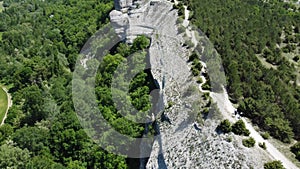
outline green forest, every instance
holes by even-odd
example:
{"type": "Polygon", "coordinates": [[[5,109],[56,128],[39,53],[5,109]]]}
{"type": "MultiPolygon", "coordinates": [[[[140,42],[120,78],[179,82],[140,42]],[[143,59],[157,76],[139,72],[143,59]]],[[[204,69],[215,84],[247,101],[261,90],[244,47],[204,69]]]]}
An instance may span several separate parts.
{"type": "MultiPolygon", "coordinates": [[[[0,168],[64,168],[77,169],[94,168],[101,169],[130,168],[132,161],[124,156],[115,155],[103,149],[88,137],[77,118],[72,100],[72,76],[79,53],[87,40],[98,30],[106,25],[109,21],[108,13],[113,9],[113,1],[109,0],[49,0],[45,1],[35,0],[5,0],[0,2],[0,36],[0,84],[8,87],[13,99],[13,104],[9,111],[4,125],[0,126],[0,168]]],[[[293,139],[300,140],[300,88],[296,83],[299,73],[300,20],[299,7],[276,0],[270,0],[266,2],[258,0],[234,0],[230,1],[218,0],[185,0],[192,12],[192,22],[207,35],[222,58],[228,82],[227,88],[233,102],[239,105],[238,110],[272,136],[286,143],[290,143],[293,139]]],[[[122,115],[132,117],[133,121],[148,115],[151,108],[149,92],[156,87],[148,71],[138,72],[134,79],[129,83],[120,85],[129,85],[129,100],[139,112],[132,114],[131,110],[126,109],[119,111],[114,106],[110,90],[113,73],[122,62],[132,62],[138,67],[143,67],[147,54],[145,50],[149,45],[149,39],[140,35],[131,46],[120,42],[115,50],[106,55],[98,70],[95,90],[98,106],[106,120],[121,133],[135,137],[141,137],[145,128],[142,124],[133,123],[122,115]]],[[[198,75],[201,68],[198,60],[193,59],[193,74],[198,75]]],[[[299,158],[300,154],[299,143],[290,149],[299,158]]],[[[224,122],[223,128],[230,126],[224,122]]]]}
{"type": "Polygon", "coordinates": [[[76,168],[101,168],[106,169],[129,168],[125,157],[112,154],[105,151],[90,139],[83,130],[78,120],[73,106],[71,93],[72,87],[71,83],[75,62],[81,49],[88,38],[109,21],[108,14],[113,8],[113,2],[109,0],[96,1],[74,0],[50,0],[46,1],[32,0],[4,0],[3,5],[3,10],[0,14],[0,76],[1,84],[9,86],[13,101],[13,105],[10,109],[4,125],[0,127],[0,168],[76,168]]]}
{"type": "Polygon", "coordinates": [[[239,104],[238,110],[251,119],[253,123],[258,124],[263,130],[267,131],[274,137],[286,143],[290,143],[293,138],[299,140],[300,138],[300,87],[296,83],[299,60],[297,58],[299,54],[298,50],[300,45],[300,15],[298,7],[289,3],[284,3],[278,0],[260,1],[247,0],[241,1],[235,0],[231,1],[215,0],[192,0],[184,2],[193,10],[192,22],[207,35],[222,58],[224,67],[228,82],[227,87],[232,101],[239,104]],[[288,54],[294,56],[293,60],[287,57],[288,54]],[[266,64],[273,65],[267,68],[266,64]]]}

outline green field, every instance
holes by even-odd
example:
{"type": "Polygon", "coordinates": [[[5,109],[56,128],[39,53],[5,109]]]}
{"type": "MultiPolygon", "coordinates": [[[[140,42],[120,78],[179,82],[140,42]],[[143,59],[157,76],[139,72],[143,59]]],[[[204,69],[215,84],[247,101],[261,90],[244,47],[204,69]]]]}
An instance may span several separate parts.
{"type": "Polygon", "coordinates": [[[7,109],[8,103],[8,98],[5,91],[0,87],[0,123],[1,123],[5,115],[7,109]]]}

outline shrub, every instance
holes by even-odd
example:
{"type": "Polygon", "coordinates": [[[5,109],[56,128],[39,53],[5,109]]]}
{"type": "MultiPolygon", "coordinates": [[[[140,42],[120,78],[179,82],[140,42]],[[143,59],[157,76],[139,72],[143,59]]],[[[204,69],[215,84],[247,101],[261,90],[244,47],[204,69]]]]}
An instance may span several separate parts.
{"type": "Polygon", "coordinates": [[[273,161],[271,162],[265,163],[264,165],[264,169],[285,169],[281,162],[282,161],[273,161]]]}
{"type": "Polygon", "coordinates": [[[193,60],[193,64],[192,62],[193,68],[194,66],[197,70],[201,71],[202,69],[202,65],[198,59],[193,60]]]}
{"type": "Polygon", "coordinates": [[[242,143],[244,146],[249,148],[254,146],[255,144],[255,142],[254,138],[250,137],[249,139],[244,139],[243,138],[242,143]]]}
{"type": "Polygon", "coordinates": [[[191,40],[187,40],[186,39],[185,44],[187,47],[187,48],[191,48],[195,46],[193,42],[191,40]]]}
{"type": "Polygon", "coordinates": [[[182,24],[184,20],[184,19],[180,17],[178,17],[177,21],[176,19],[176,24],[182,24]]]}
{"type": "Polygon", "coordinates": [[[296,56],[292,59],[296,62],[298,62],[300,59],[300,55],[296,56]]]}
{"type": "Polygon", "coordinates": [[[170,101],[169,100],[167,109],[171,108],[174,104],[175,105],[176,104],[172,101],[170,101]]]}
{"type": "Polygon", "coordinates": [[[143,35],[142,36],[138,36],[136,39],[135,38],[131,48],[132,52],[136,52],[136,51],[145,49],[149,47],[150,45],[150,39],[147,37],[143,35]]]}
{"type": "Polygon", "coordinates": [[[189,62],[196,60],[199,60],[199,55],[195,52],[193,52],[189,57],[188,63],[189,62]]]}
{"type": "Polygon", "coordinates": [[[177,7],[178,11],[178,15],[181,16],[185,16],[185,9],[183,3],[180,2],[177,7]]]}
{"type": "Polygon", "coordinates": [[[205,84],[202,85],[202,89],[205,90],[211,90],[211,87],[210,80],[208,79],[205,84]]]}
{"type": "Polygon", "coordinates": [[[200,75],[200,74],[202,67],[201,63],[197,60],[194,60],[192,66],[191,70],[193,75],[196,76],[200,75]]]}
{"type": "Polygon", "coordinates": [[[225,120],[223,120],[219,125],[218,124],[217,131],[220,131],[224,133],[228,133],[232,131],[230,130],[232,130],[230,121],[227,119],[225,120]]]}
{"type": "Polygon", "coordinates": [[[267,147],[266,146],[265,142],[261,143],[259,143],[259,147],[260,147],[265,150],[266,150],[267,147]]]}
{"type": "Polygon", "coordinates": [[[265,139],[269,139],[270,138],[270,134],[267,132],[263,133],[260,135],[265,139]]]}
{"type": "Polygon", "coordinates": [[[233,138],[232,140],[232,137],[229,137],[225,140],[228,142],[232,142],[233,138]]]}
{"type": "Polygon", "coordinates": [[[186,31],[186,28],[184,26],[180,25],[178,27],[178,34],[180,34],[186,31]]]}
{"type": "Polygon", "coordinates": [[[196,81],[198,84],[201,84],[203,81],[201,77],[198,77],[196,81]]]}
{"type": "Polygon", "coordinates": [[[245,124],[242,120],[238,120],[235,124],[233,124],[232,128],[232,132],[238,135],[250,136],[248,135],[250,135],[250,131],[246,128],[245,124]]]}
{"type": "Polygon", "coordinates": [[[204,116],[207,116],[209,112],[209,109],[208,108],[204,108],[202,112],[200,113],[204,116]]]}
{"type": "Polygon", "coordinates": [[[291,147],[291,151],[296,155],[296,160],[297,158],[300,162],[300,142],[297,142],[296,144],[291,147]]]}
{"type": "Polygon", "coordinates": [[[199,76],[200,74],[200,72],[197,68],[193,67],[191,69],[193,76],[199,76]]]}

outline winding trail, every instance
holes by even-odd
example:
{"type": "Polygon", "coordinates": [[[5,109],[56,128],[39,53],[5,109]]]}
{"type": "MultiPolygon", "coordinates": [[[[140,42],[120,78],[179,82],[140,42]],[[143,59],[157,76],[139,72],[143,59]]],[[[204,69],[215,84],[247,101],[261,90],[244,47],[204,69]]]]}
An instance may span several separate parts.
{"type": "MultiPolygon", "coordinates": [[[[255,142],[260,143],[265,142],[267,148],[266,150],[273,159],[281,161],[283,165],[286,169],[298,169],[298,167],[294,164],[287,158],[272,144],[267,140],[263,139],[261,135],[254,129],[253,125],[244,118],[242,117],[243,122],[245,123],[246,127],[250,132],[250,137],[252,137],[257,141],[255,142]]],[[[238,118],[234,116],[234,111],[235,109],[230,101],[227,93],[224,87],[223,88],[223,92],[221,93],[215,93],[211,92],[210,95],[212,98],[214,102],[216,102],[219,109],[224,117],[232,122],[237,122],[238,118]]]]}
{"type": "MultiPolygon", "coordinates": [[[[228,94],[225,88],[223,86],[223,91],[222,93],[218,93],[207,91],[202,89],[202,85],[207,81],[203,75],[199,76],[202,78],[202,82],[199,86],[199,90],[204,93],[210,92],[210,96],[212,99],[217,105],[224,118],[230,120],[228,121],[234,122],[238,121],[238,117],[234,116],[234,111],[236,110],[231,102],[230,102],[228,94]]],[[[253,125],[244,118],[242,117],[243,122],[245,123],[246,127],[250,132],[250,137],[253,137],[256,141],[256,143],[259,143],[265,142],[267,148],[266,150],[273,159],[281,161],[283,165],[286,169],[298,169],[298,167],[287,158],[272,144],[267,140],[263,139],[261,135],[254,129],[253,125]]],[[[184,6],[185,10],[185,20],[184,18],[183,26],[187,28],[186,31],[187,34],[191,39],[195,46],[197,46],[198,42],[195,35],[195,32],[191,30],[191,28],[189,25],[189,19],[188,21],[190,11],[187,8],[187,6],[184,6]]],[[[205,63],[201,62],[201,63],[203,67],[202,72],[204,72],[206,68],[206,67],[205,63]]],[[[175,3],[179,3],[177,2],[175,1],[175,3]]],[[[258,146],[257,144],[255,145],[258,146]]]]}
{"type": "Polygon", "coordinates": [[[5,120],[7,117],[8,111],[9,109],[12,105],[12,101],[11,96],[8,92],[8,90],[4,87],[1,88],[5,91],[5,92],[7,96],[7,100],[8,102],[6,112],[4,118],[3,118],[1,123],[0,126],[4,125],[5,120]]]}

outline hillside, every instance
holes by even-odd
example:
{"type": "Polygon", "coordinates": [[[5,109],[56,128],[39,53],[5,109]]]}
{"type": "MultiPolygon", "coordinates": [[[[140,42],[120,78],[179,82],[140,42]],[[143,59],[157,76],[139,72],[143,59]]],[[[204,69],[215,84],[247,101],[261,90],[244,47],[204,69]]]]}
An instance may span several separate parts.
{"type": "Polygon", "coordinates": [[[280,0],[233,0],[229,1],[219,0],[111,0],[49,0],[45,1],[29,0],[5,0],[0,2],[0,85],[9,86],[9,98],[0,88],[0,120],[2,119],[8,106],[9,110],[4,123],[0,127],[0,168],[49,168],[88,169],[203,168],[265,168],[273,166],[295,169],[299,168],[300,149],[300,5],[295,2],[284,2],[280,0]]]}

